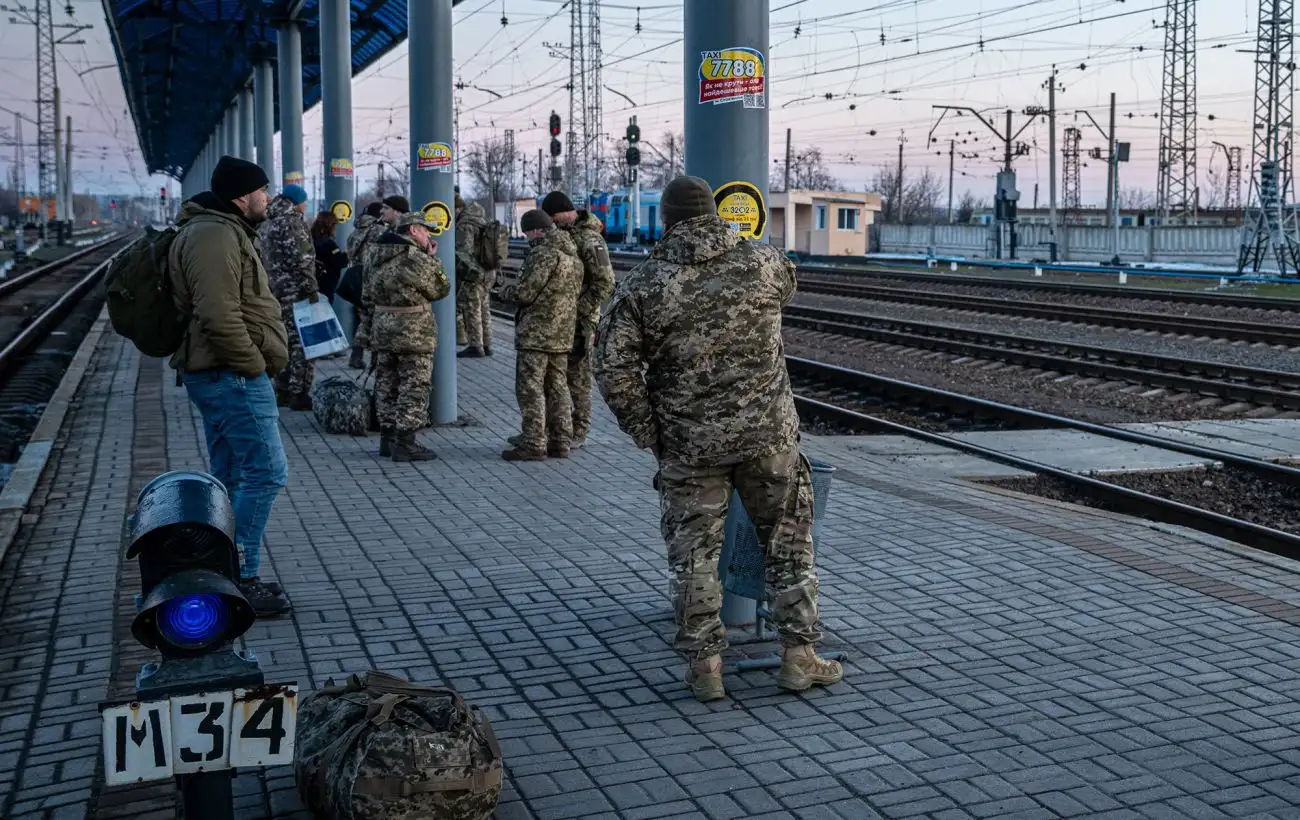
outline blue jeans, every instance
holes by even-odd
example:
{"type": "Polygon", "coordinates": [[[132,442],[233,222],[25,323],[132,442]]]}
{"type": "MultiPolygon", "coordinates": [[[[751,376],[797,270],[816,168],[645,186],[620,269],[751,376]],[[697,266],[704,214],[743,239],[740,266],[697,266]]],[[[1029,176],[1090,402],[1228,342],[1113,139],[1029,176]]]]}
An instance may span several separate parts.
{"type": "Polygon", "coordinates": [[[278,427],[279,413],[273,385],[267,374],[248,379],[225,369],[181,374],[190,399],[202,415],[209,455],[211,473],[228,489],[236,519],[236,544],[239,551],[241,579],[257,577],[260,569],[260,547],[275,499],[288,480],[287,462],[278,427]]]}

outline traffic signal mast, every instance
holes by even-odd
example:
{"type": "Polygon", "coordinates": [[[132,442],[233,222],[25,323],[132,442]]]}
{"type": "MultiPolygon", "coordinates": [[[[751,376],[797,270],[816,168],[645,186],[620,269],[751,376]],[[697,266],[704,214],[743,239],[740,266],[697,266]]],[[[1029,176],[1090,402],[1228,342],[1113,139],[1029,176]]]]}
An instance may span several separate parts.
{"type": "Polygon", "coordinates": [[[553,190],[558,190],[562,177],[562,173],[559,163],[559,158],[562,154],[563,148],[559,138],[562,126],[561,119],[558,113],[553,110],[550,115],[549,122],[549,130],[551,137],[549,149],[551,158],[550,173],[550,179],[553,190]]]}
{"type": "Polygon", "coordinates": [[[630,118],[625,134],[628,144],[625,157],[627,166],[631,191],[629,206],[629,226],[626,240],[629,245],[635,245],[639,241],[637,237],[639,222],[639,167],[641,158],[638,146],[641,134],[635,115],[630,118]]]}
{"type": "Polygon", "coordinates": [[[144,664],[136,678],[136,696],[128,702],[101,704],[105,781],[109,786],[177,778],[186,817],[190,820],[228,820],[233,817],[232,773],[235,768],[287,765],[293,762],[297,688],[294,683],[267,685],[254,653],[237,651],[233,644],[254,624],[255,614],[238,587],[239,568],[234,511],[225,487],[213,476],[196,472],[171,472],[158,476],[142,490],[125,532],[125,559],[138,561],[141,587],[131,631],[137,642],[158,652],[161,661],[144,664]]]}

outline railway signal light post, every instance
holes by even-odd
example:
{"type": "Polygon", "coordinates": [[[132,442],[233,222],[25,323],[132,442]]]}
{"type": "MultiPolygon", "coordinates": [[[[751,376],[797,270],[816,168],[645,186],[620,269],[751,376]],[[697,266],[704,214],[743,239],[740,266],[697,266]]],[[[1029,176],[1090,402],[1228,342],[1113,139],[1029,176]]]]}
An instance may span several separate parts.
{"type": "Polygon", "coordinates": [[[175,778],[182,793],[185,816],[191,820],[227,820],[233,817],[232,774],[236,768],[290,764],[293,760],[297,692],[294,683],[267,685],[255,655],[236,650],[233,645],[253,624],[254,612],[239,590],[234,511],[224,486],[211,475],[193,472],[171,472],[158,476],[142,490],[124,532],[125,560],[138,560],[141,588],[131,632],[136,641],[158,652],[161,660],[145,664],[137,674],[135,698],[101,705],[105,783],[110,786],[175,778]]]}
{"type": "Polygon", "coordinates": [[[549,131],[551,138],[549,148],[551,158],[550,177],[553,186],[558,187],[562,177],[561,171],[558,160],[562,152],[562,147],[559,137],[562,125],[560,115],[552,110],[549,119],[549,131]]]}
{"type": "Polygon", "coordinates": [[[640,139],[640,131],[635,115],[630,118],[625,135],[628,142],[625,158],[628,169],[630,188],[628,229],[627,236],[627,243],[632,246],[638,244],[639,217],[640,213],[639,204],[640,183],[639,178],[640,152],[638,146],[640,139]]]}

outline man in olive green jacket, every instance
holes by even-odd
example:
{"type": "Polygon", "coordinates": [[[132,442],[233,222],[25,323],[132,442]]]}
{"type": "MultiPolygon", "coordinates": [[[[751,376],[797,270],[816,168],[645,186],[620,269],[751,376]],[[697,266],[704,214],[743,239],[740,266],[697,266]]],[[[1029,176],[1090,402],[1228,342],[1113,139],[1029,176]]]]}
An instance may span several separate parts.
{"type": "Polygon", "coordinates": [[[224,155],[213,171],[210,190],[197,194],[181,206],[177,235],[170,248],[168,267],[178,307],[192,317],[186,339],[170,362],[203,418],[212,474],[226,486],[234,509],[242,591],[259,617],[287,612],[289,605],[280,586],[259,581],[261,543],[275,498],[287,482],[287,463],[278,427],[278,409],[271,379],[288,365],[287,332],[280,309],[257,252],[255,225],[266,217],[268,180],[258,165],[224,155]]]}

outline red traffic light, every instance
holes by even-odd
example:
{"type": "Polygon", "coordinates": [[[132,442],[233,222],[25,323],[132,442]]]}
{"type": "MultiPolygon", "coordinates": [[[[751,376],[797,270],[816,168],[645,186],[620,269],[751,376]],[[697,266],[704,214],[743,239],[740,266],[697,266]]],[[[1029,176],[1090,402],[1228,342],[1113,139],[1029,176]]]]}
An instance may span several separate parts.
{"type": "Polygon", "coordinates": [[[558,114],[553,111],[549,119],[549,130],[552,137],[558,137],[561,132],[561,120],[558,114]]]}

